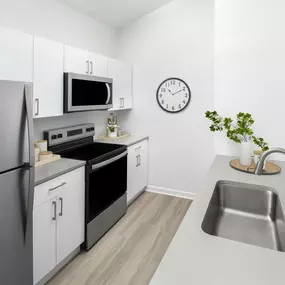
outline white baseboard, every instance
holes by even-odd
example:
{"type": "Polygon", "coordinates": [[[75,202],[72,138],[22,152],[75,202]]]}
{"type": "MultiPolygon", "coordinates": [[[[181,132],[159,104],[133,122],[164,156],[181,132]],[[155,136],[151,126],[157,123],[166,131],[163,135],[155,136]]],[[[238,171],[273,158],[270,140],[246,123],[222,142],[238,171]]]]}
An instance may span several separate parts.
{"type": "Polygon", "coordinates": [[[189,199],[194,200],[196,194],[194,193],[183,191],[176,190],[167,188],[154,186],[150,185],[148,185],[146,189],[146,191],[156,193],[173,196],[189,199]]]}

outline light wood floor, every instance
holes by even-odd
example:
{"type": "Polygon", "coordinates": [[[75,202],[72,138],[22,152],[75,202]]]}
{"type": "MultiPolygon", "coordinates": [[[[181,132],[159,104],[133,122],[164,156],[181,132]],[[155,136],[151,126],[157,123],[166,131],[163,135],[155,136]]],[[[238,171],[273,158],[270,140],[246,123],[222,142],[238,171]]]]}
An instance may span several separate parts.
{"type": "Polygon", "coordinates": [[[191,203],[190,200],[146,192],[133,203],[129,208],[127,213],[96,245],[88,252],[83,253],[79,255],[50,281],[48,285],[148,285],[168,247],[180,224],[191,203]]]}

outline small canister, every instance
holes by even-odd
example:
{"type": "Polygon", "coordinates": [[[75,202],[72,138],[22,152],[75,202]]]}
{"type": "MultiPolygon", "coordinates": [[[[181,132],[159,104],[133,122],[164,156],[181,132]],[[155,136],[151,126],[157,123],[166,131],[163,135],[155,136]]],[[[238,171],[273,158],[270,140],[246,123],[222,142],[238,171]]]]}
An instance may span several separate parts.
{"type": "Polygon", "coordinates": [[[49,151],[45,151],[47,152],[40,152],[39,157],[39,159],[40,161],[52,158],[53,157],[53,153],[49,151]]]}
{"type": "Polygon", "coordinates": [[[46,152],[47,150],[47,141],[45,140],[40,140],[36,142],[36,148],[37,146],[40,150],[40,152],[46,152]]]}

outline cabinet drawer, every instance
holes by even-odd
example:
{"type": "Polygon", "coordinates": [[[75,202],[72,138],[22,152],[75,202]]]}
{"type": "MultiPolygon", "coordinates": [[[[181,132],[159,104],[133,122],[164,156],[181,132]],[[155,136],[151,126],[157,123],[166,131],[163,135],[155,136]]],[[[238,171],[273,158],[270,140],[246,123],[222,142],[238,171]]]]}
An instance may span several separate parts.
{"type": "MultiPolygon", "coordinates": [[[[55,178],[49,181],[39,185],[35,187],[34,202],[34,207],[36,207],[59,195],[64,189],[70,186],[70,183],[74,184],[74,181],[76,181],[75,177],[78,176],[80,179],[82,175],[83,172],[83,178],[84,176],[85,167],[81,167],[68,173],[55,178]]],[[[79,179],[77,180],[81,181],[83,180],[79,179]]]]}

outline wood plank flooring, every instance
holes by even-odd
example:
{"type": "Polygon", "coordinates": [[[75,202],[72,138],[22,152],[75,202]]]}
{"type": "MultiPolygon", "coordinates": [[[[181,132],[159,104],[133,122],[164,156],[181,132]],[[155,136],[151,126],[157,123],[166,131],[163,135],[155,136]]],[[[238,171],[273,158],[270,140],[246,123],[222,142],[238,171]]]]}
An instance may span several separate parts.
{"type": "Polygon", "coordinates": [[[192,201],[180,198],[146,192],[130,206],[126,215],[89,251],[80,254],[48,283],[50,285],[148,285],[152,277],[164,255],[192,201]]]}

